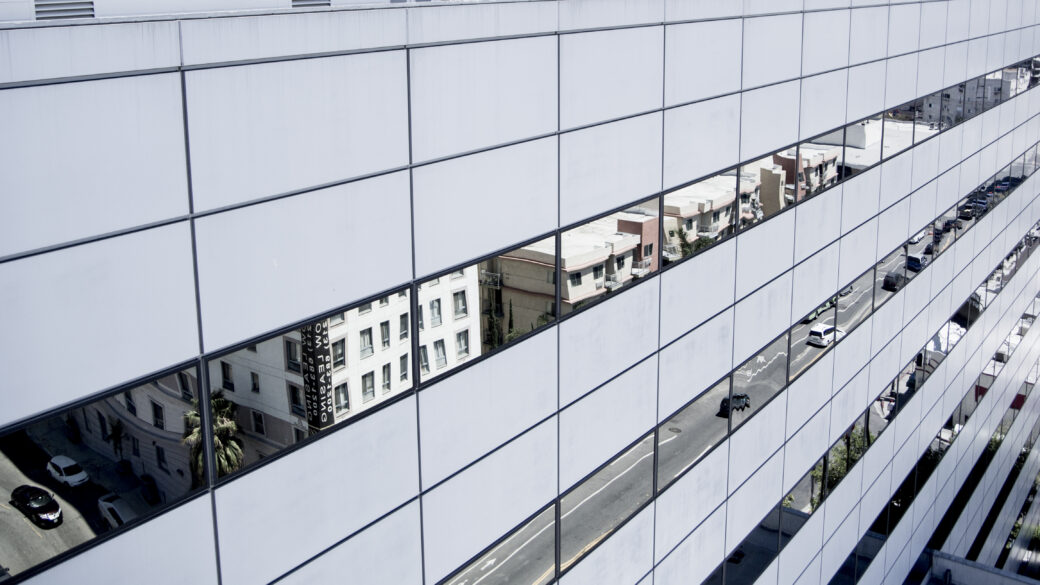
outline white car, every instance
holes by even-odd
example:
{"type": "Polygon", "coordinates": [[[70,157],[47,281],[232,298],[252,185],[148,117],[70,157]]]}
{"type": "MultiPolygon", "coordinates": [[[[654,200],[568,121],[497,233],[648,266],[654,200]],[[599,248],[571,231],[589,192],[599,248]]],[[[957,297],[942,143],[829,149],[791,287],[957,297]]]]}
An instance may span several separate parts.
{"type": "Polygon", "coordinates": [[[925,237],[925,229],[910,238],[909,243],[914,244],[918,243],[925,237]]]}
{"type": "Polygon", "coordinates": [[[56,455],[47,464],[47,469],[51,476],[57,481],[72,487],[81,485],[87,482],[89,479],[88,475],[78,463],[69,457],[62,455],[56,455]]]}
{"type": "Polygon", "coordinates": [[[817,347],[826,347],[835,341],[839,340],[846,334],[843,330],[832,325],[818,324],[811,328],[808,336],[807,343],[817,347]]]}
{"type": "Polygon", "coordinates": [[[98,509],[100,514],[112,529],[117,528],[132,521],[137,517],[137,513],[132,509],[126,500],[122,499],[119,495],[112,493],[108,493],[98,498],[98,509]]]}

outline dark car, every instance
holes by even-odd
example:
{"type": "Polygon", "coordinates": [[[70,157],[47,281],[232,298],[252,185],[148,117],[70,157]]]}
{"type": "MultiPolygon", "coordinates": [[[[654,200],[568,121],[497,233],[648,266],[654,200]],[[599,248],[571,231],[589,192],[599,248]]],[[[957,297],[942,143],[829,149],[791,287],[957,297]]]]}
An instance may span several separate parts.
{"type": "Polygon", "coordinates": [[[947,219],[944,223],[943,227],[943,231],[947,232],[954,228],[958,229],[962,229],[964,224],[960,219],[947,219]]]}
{"type": "Polygon", "coordinates": [[[975,218],[978,212],[977,212],[975,206],[965,205],[960,210],[958,217],[959,220],[971,220],[975,218]]]}
{"type": "Polygon", "coordinates": [[[889,291],[895,292],[901,289],[906,284],[907,280],[904,274],[894,272],[890,272],[885,277],[883,281],[882,288],[889,291]]]}
{"type": "Polygon", "coordinates": [[[749,396],[745,393],[736,393],[730,398],[722,398],[720,405],[720,413],[727,417],[732,410],[743,410],[751,407],[751,401],[749,396]]]}
{"type": "Polygon", "coordinates": [[[35,486],[27,485],[20,485],[12,491],[10,504],[19,510],[37,525],[45,528],[59,526],[62,522],[62,513],[59,505],[48,491],[35,486]]]}

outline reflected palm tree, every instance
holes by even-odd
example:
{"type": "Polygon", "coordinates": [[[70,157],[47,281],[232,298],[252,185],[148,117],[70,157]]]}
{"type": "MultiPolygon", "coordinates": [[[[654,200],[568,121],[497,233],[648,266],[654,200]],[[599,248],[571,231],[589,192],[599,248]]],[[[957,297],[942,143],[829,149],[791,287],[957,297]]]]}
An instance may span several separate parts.
{"type": "MultiPolygon", "coordinates": [[[[210,398],[213,432],[213,441],[216,469],[218,477],[224,476],[238,470],[243,464],[244,454],[241,440],[237,436],[239,428],[235,420],[236,405],[225,398],[222,390],[212,394],[210,398]]],[[[192,410],[185,412],[185,433],[181,443],[188,446],[190,451],[189,459],[193,477],[193,487],[203,483],[205,472],[202,426],[198,400],[192,400],[192,410]]]]}

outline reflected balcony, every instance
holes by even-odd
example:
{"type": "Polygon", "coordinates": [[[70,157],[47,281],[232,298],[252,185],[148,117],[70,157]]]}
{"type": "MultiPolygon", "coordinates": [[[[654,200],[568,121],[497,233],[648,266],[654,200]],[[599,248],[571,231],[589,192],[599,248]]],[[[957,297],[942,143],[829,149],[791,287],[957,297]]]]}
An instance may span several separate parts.
{"type": "MultiPolygon", "coordinates": [[[[608,291],[613,292],[617,290],[622,287],[623,283],[618,278],[617,274],[610,274],[606,276],[604,283],[608,291]]],[[[599,287],[599,283],[597,281],[597,287],[599,287]]]]}
{"type": "Polygon", "coordinates": [[[500,289],[502,279],[500,273],[486,271],[481,269],[479,277],[479,285],[495,289],[500,289]]]}
{"type": "Polygon", "coordinates": [[[699,225],[697,234],[699,238],[705,238],[718,239],[722,226],[720,221],[713,222],[699,225]]]}
{"type": "Polygon", "coordinates": [[[632,275],[636,277],[643,277],[650,273],[651,269],[651,258],[645,258],[633,263],[631,271],[632,275]]]}
{"type": "Polygon", "coordinates": [[[662,252],[664,259],[668,262],[674,262],[680,260],[682,257],[680,247],[674,244],[668,244],[663,247],[662,252]]]}

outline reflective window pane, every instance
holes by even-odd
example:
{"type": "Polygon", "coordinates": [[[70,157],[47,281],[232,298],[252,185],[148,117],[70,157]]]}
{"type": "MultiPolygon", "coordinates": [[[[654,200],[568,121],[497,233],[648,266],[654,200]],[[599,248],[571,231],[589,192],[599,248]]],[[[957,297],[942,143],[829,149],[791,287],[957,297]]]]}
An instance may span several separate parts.
{"type": "Polygon", "coordinates": [[[783,499],[781,503],[780,538],[782,548],[793,538],[823,501],[823,458],[806,473],[783,499]]]}
{"type": "Polygon", "coordinates": [[[735,429],[785,387],[787,381],[788,335],[784,334],[772,342],[756,355],[752,357],[734,371],[731,396],[728,400],[720,404],[720,412],[730,417],[730,428],[735,429]]]}
{"type": "Polygon", "coordinates": [[[736,173],[735,169],[664,194],[664,225],[665,241],[663,247],[663,260],[666,265],[693,255],[711,246],[734,233],[737,223],[736,202],[736,173]]]}
{"type": "MultiPolygon", "coordinates": [[[[947,210],[932,222],[931,227],[926,230],[925,247],[918,250],[935,258],[947,250],[954,243],[959,230],[955,227],[959,212],[956,206],[947,210]]],[[[984,209],[977,209],[972,215],[983,213],[984,209]]]]}
{"type": "Polygon", "coordinates": [[[890,384],[886,392],[887,395],[893,402],[890,419],[898,414],[901,409],[907,405],[915,394],[920,385],[917,377],[916,364],[916,359],[912,361],[903,368],[897,376],[890,384]]]}
{"type": "MultiPolygon", "coordinates": [[[[0,437],[0,482],[4,487],[0,516],[2,542],[0,561],[12,577],[108,532],[124,528],[179,501],[206,484],[197,372],[193,368],[169,374],[84,405],[55,414],[0,437]]],[[[241,446],[231,445],[229,458],[241,460],[241,446]]]]}
{"type": "Polygon", "coordinates": [[[902,248],[898,248],[880,261],[877,265],[875,273],[874,302],[875,310],[879,307],[907,283],[905,264],[902,248]]]}
{"type": "Polygon", "coordinates": [[[725,564],[725,584],[730,585],[743,585],[755,582],[776,557],[779,551],[778,531],[780,524],[780,507],[777,506],[754,528],[728,557],[725,564]]]}
{"type": "Polygon", "coordinates": [[[872,268],[866,272],[840,291],[837,297],[837,327],[846,332],[850,332],[872,314],[873,308],[874,278],[874,269],[872,268]]]}
{"type": "Polygon", "coordinates": [[[967,119],[974,117],[983,111],[984,107],[985,84],[984,76],[966,81],[963,85],[964,89],[964,118],[967,119]]]}
{"type": "Polygon", "coordinates": [[[447,275],[420,283],[418,299],[420,308],[428,308],[419,328],[421,380],[425,382],[479,356],[490,352],[532,331],[542,328],[555,320],[556,237],[548,237],[460,269],[447,275]],[[433,355],[426,349],[432,346],[433,355]]]}
{"type": "Polygon", "coordinates": [[[867,432],[869,412],[856,421],[832,446],[826,457],[826,481],[824,485],[824,493],[828,494],[834,491],[865,453],[869,446],[867,432]]]}
{"type": "Polygon", "coordinates": [[[727,377],[705,392],[666,421],[659,427],[658,440],[658,491],[663,490],[687,470],[693,467],[705,453],[724,439],[728,430],[726,410],[719,407],[729,399],[729,378],[727,377]]]}
{"type": "Polygon", "coordinates": [[[561,498],[561,571],[566,570],[584,556],[597,543],[605,539],[623,522],[635,513],[653,494],[653,463],[654,437],[652,432],[561,498]]]}
{"type": "Polygon", "coordinates": [[[445,585],[466,585],[476,583],[487,585],[508,585],[514,583],[522,583],[534,585],[545,585],[553,581],[555,574],[555,506],[551,506],[520,527],[473,562],[466,566],[447,581],[445,585]]]}
{"type": "Polygon", "coordinates": [[[885,159],[895,156],[913,145],[914,125],[916,106],[916,102],[910,102],[884,112],[883,138],[882,153],[885,159]]]}
{"type": "Polygon", "coordinates": [[[744,164],[739,168],[739,208],[741,228],[753,225],[779,212],[795,202],[797,146],[793,146],[744,164]]]}
{"type": "Polygon", "coordinates": [[[864,432],[868,440],[868,443],[872,445],[880,434],[886,429],[891,419],[894,415],[893,408],[895,404],[895,400],[887,387],[871,404],[867,411],[864,422],[865,428],[864,432]]]}
{"type": "Polygon", "coordinates": [[[963,83],[943,90],[942,96],[941,113],[940,123],[943,130],[961,123],[964,119],[964,97],[965,87],[963,83]]]}
{"type": "Polygon", "coordinates": [[[844,143],[843,168],[841,173],[842,179],[846,179],[859,173],[881,162],[882,150],[883,116],[879,114],[848,125],[844,128],[844,143]]]}
{"type": "Polygon", "coordinates": [[[213,408],[213,426],[218,446],[239,445],[240,454],[218,452],[218,478],[235,472],[302,440],[353,418],[362,412],[412,388],[408,376],[389,376],[389,364],[399,364],[410,352],[409,340],[400,336],[400,315],[410,315],[410,294],[403,289],[404,295],[394,294],[386,298],[386,302],[366,304],[308,324],[300,328],[259,341],[252,346],[208,361],[213,408]],[[382,326],[390,329],[385,344],[380,340],[382,326]]]}
{"type": "Polygon", "coordinates": [[[940,132],[940,126],[942,99],[942,91],[915,100],[914,111],[914,120],[913,143],[918,144],[940,132]]]}
{"type": "Polygon", "coordinates": [[[797,324],[793,326],[790,333],[791,341],[789,379],[793,380],[813,364],[836,342],[841,340],[847,331],[836,326],[836,305],[840,297],[836,295],[826,301],[807,315],[797,324]]]}
{"type": "Polygon", "coordinates": [[[798,146],[798,160],[799,160],[796,192],[795,196],[797,201],[813,196],[835,185],[842,180],[844,130],[838,130],[802,143],[798,146]]]}
{"type": "Polygon", "coordinates": [[[622,288],[658,271],[659,225],[659,199],[654,198],[620,211],[588,222],[563,233],[561,241],[560,278],[562,311],[563,315],[600,300],[622,288]]]}

